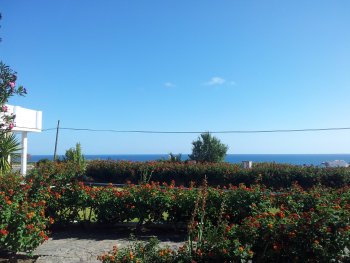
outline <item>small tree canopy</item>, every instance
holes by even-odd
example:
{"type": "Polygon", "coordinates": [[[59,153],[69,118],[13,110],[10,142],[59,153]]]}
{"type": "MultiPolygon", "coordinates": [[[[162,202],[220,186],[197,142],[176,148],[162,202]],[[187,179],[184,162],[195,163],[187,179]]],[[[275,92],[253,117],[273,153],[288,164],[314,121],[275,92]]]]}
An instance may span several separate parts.
{"type": "Polygon", "coordinates": [[[188,156],[192,160],[200,162],[220,162],[224,161],[228,147],[227,145],[221,143],[220,140],[213,136],[209,133],[204,133],[200,135],[197,140],[192,142],[193,145],[192,150],[192,154],[188,156]]]}
{"type": "Polygon", "coordinates": [[[68,162],[72,162],[80,166],[80,167],[85,169],[86,163],[84,155],[82,154],[81,145],[80,143],[76,143],[76,147],[75,148],[73,147],[67,150],[63,159],[63,161],[68,162]]]}

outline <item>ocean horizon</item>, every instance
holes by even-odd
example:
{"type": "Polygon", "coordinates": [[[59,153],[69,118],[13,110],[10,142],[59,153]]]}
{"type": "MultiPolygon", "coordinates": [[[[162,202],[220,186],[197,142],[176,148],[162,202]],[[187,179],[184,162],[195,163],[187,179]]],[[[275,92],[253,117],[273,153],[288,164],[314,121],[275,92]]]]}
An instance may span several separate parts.
{"type": "MultiPolygon", "coordinates": [[[[264,162],[268,162],[283,163],[297,165],[319,165],[324,162],[338,160],[343,160],[349,163],[350,161],[350,154],[227,154],[224,162],[233,163],[240,163],[243,161],[264,162]]],[[[165,160],[169,159],[169,154],[88,154],[83,156],[88,160],[116,160],[137,161],[142,162],[146,161],[165,160]]],[[[31,162],[36,162],[42,159],[46,159],[53,160],[53,155],[30,155],[28,161],[31,162]]],[[[182,154],[182,159],[183,161],[188,159],[188,154],[182,154]]],[[[57,155],[62,159],[63,155],[57,155]]]]}

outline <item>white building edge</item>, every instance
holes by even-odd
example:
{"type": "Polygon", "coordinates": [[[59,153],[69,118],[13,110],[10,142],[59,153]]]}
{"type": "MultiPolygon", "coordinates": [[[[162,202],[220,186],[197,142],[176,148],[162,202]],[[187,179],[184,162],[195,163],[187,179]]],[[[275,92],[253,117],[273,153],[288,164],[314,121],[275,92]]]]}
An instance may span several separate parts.
{"type": "Polygon", "coordinates": [[[14,123],[14,127],[11,132],[17,133],[21,133],[21,174],[26,176],[27,168],[27,164],[28,144],[28,140],[27,136],[28,132],[42,132],[42,111],[38,111],[21,107],[19,106],[6,105],[8,108],[8,113],[15,115],[14,123]]]}

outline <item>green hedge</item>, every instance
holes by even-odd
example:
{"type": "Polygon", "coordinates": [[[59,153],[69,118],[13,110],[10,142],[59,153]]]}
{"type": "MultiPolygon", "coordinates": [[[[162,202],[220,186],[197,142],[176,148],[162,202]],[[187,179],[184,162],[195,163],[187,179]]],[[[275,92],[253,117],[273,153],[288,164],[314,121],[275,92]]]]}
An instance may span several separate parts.
{"type": "MultiPolygon", "coordinates": [[[[32,170],[27,179],[31,186],[28,197],[46,204],[45,210],[46,216],[51,216],[56,223],[91,222],[110,224],[132,222],[137,218],[140,223],[182,223],[189,226],[189,235],[194,241],[197,235],[203,237],[203,242],[195,242],[198,249],[180,250],[173,254],[185,260],[165,261],[139,261],[143,262],[198,262],[246,262],[250,259],[254,262],[349,262],[349,255],[346,249],[350,247],[350,187],[336,189],[319,186],[305,190],[296,185],[278,192],[260,185],[249,187],[242,185],[223,188],[206,187],[185,189],[171,184],[149,183],[138,185],[129,184],[123,188],[110,186],[106,187],[90,187],[78,181],[79,175],[75,170],[75,166],[68,163],[50,163],[32,170]],[[203,244],[198,248],[198,243],[203,244]]],[[[129,257],[124,260],[125,255],[122,249],[104,256],[104,262],[118,262],[119,258],[130,263],[136,261],[136,251],[126,251],[129,257]]],[[[144,254],[141,250],[137,254],[142,258],[144,254]]],[[[165,251],[156,251],[160,257],[165,251]]]]}
{"type": "Polygon", "coordinates": [[[294,182],[298,182],[302,187],[307,188],[320,184],[325,186],[334,187],[342,187],[348,185],[350,180],[350,168],[322,168],[310,166],[304,167],[284,164],[266,163],[255,164],[252,169],[242,169],[238,164],[220,163],[209,163],[203,164],[187,162],[178,163],[166,162],[139,162],[94,160],[89,162],[86,171],[86,176],[96,182],[102,182],[122,184],[129,181],[136,184],[147,178],[154,181],[170,183],[174,180],[177,185],[183,185],[188,186],[193,182],[199,185],[206,176],[210,186],[238,185],[242,183],[248,186],[258,183],[276,189],[290,187],[294,182]]]}
{"type": "Polygon", "coordinates": [[[0,254],[3,253],[29,252],[34,250],[39,245],[47,239],[47,228],[52,220],[45,215],[46,201],[42,198],[33,198],[30,193],[35,190],[31,181],[25,183],[24,179],[17,174],[0,175],[0,254]]]}

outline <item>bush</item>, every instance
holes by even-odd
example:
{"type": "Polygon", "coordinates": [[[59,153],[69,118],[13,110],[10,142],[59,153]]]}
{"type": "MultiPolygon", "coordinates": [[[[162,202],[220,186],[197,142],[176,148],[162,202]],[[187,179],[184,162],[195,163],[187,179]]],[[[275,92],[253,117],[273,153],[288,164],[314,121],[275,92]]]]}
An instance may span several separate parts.
{"type": "MultiPolygon", "coordinates": [[[[251,257],[254,262],[345,262],[350,259],[346,251],[350,244],[350,187],[345,187],[336,189],[322,186],[313,187],[306,190],[296,184],[276,192],[259,185],[247,187],[243,184],[224,188],[213,188],[206,185],[202,188],[193,188],[175,187],[174,181],[171,185],[154,182],[137,185],[129,184],[126,188],[86,186],[70,174],[74,174],[73,166],[68,163],[52,163],[50,167],[42,167],[33,172],[31,191],[33,200],[47,200],[47,213],[53,216],[58,223],[86,222],[88,220],[111,224],[134,221],[135,217],[139,221],[139,225],[149,223],[183,223],[189,225],[190,242],[178,251],[166,251],[156,245],[150,245],[150,250],[146,253],[146,244],[134,244],[128,249],[111,252],[101,259],[107,262],[117,262],[121,258],[127,257],[125,262],[133,262],[138,258],[141,262],[187,262],[193,260],[199,262],[248,261],[251,257]],[[158,253],[159,257],[156,261],[151,256],[158,253]],[[91,214],[95,215],[93,220],[91,214]]],[[[14,187],[8,184],[6,190],[14,187]]],[[[276,168],[269,167],[273,173],[276,168]]],[[[2,203],[7,202],[5,196],[2,203]]]]}
{"type": "MultiPolygon", "coordinates": [[[[251,261],[256,262],[348,262],[349,256],[347,249],[350,245],[350,198],[350,188],[334,189],[317,187],[306,191],[296,184],[287,191],[276,194],[258,186],[254,188],[247,188],[242,185],[238,188],[233,188],[228,191],[223,191],[204,187],[195,191],[195,199],[190,209],[192,214],[187,218],[189,241],[177,251],[166,250],[166,254],[153,240],[150,244],[137,242],[132,244],[127,249],[115,249],[99,258],[104,262],[134,262],[138,260],[142,262],[245,262],[251,261]],[[241,203],[240,212],[235,216],[234,212],[238,206],[241,203]],[[158,260],[149,256],[159,254],[158,260]],[[219,196],[219,206],[215,200],[219,196]],[[214,204],[216,209],[212,209],[214,204]]],[[[177,202],[170,198],[169,209],[177,202]]],[[[173,187],[167,190],[172,197],[173,187]]],[[[134,209],[140,205],[136,202],[134,209]]]]}
{"type": "Polygon", "coordinates": [[[100,256],[97,258],[106,263],[119,262],[136,262],[141,263],[145,262],[160,263],[168,263],[175,262],[175,254],[173,250],[168,247],[162,248],[159,246],[159,242],[156,238],[152,238],[147,242],[135,241],[125,248],[118,249],[118,247],[114,246],[113,250],[109,253],[100,256]]]}
{"type": "Polygon", "coordinates": [[[29,182],[25,185],[23,178],[22,178],[16,174],[8,174],[5,176],[0,176],[0,207],[1,211],[0,216],[0,251],[13,253],[20,252],[30,252],[47,239],[47,233],[46,229],[50,221],[45,215],[46,202],[41,199],[32,199],[30,195],[33,185],[29,182]]]}
{"type": "Polygon", "coordinates": [[[45,200],[47,204],[46,211],[47,215],[55,219],[57,222],[64,223],[72,222],[78,218],[79,218],[79,211],[86,205],[83,194],[81,191],[78,183],[81,178],[81,168],[74,163],[70,162],[63,162],[47,161],[49,162],[40,163],[27,174],[26,179],[27,182],[32,182],[33,186],[30,192],[31,197],[34,199],[40,199],[45,200]]]}
{"type": "Polygon", "coordinates": [[[220,140],[213,136],[212,137],[210,133],[204,133],[200,135],[197,140],[192,142],[193,146],[191,155],[189,155],[189,158],[194,161],[203,162],[223,162],[225,158],[227,150],[228,150],[228,146],[221,143],[220,140]]]}
{"type": "Polygon", "coordinates": [[[220,163],[202,163],[184,162],[180,163],[172,162],[139,162],[117,161],[105,161],[95,160],[89,162],[86,171],[85,175],[96,182],[102,182],[123,184],[129,181],[132,183],[139,183],[145,174],[151,175],[151,180],[169,184],[173,181],[178,185],[190,186],[192,181],[199,186],[206,176],[209,184],[214,187],[219,186],[238,185],[242,183],[248,186],[258,183],[274,189],[287,188],[292,186],[296,182],[304,188],[310,188],[318,184],[331,187],[344,187],[350,183],[350,168],[327,168],[294,166],[285,164],[263,163],[255,164],[252,169],[243,169],[238,164],[220,163]]]}
{"type": "Polygon", "coordinates": [[[77,166],[82,173],[84,172],[86,167],[86,163],[84,155],[82,154],[81,145],[80,143],[77,143],[75,149],[74,147],[67,150],[63,159],[64,162],[68,162],[73,163],[77,166]]]}

